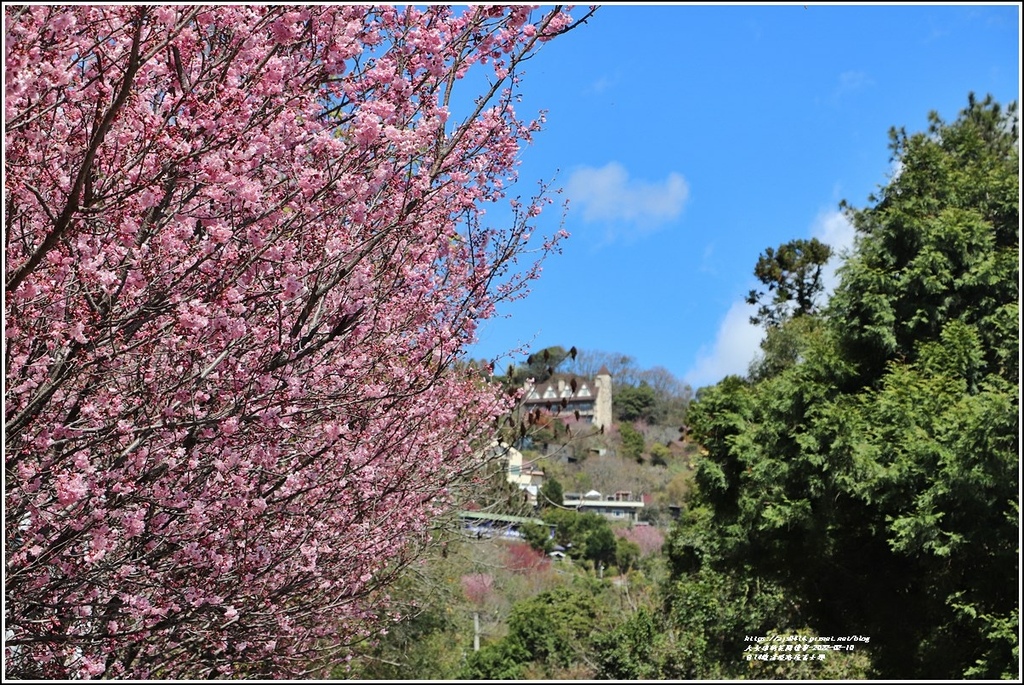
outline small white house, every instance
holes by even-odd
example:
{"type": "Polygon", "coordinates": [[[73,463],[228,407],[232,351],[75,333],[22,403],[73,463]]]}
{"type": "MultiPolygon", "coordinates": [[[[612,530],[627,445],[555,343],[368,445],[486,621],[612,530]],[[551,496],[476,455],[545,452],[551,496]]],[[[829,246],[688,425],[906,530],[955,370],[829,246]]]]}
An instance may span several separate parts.
{"type": "Polygon", "coordinates": [[[618,491],[614,495],[604,496],[595,489],[582,495],[575,493],[566,493],[562,506],[580,511],[597,513],[612,520],[636,522],[645,505],[641,497],[634,497],[630,491],[618,491]]]}

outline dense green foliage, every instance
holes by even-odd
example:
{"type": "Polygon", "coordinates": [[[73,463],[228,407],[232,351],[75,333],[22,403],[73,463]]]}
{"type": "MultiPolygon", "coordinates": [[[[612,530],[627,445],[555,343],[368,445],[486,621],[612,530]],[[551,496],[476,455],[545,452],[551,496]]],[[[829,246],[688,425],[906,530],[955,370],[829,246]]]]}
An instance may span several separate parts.
{"type": "Polygon", "coordinates": [[[585,660],[591,652],[591,636],[602,632],[596,628],[605,626],[611,617],[598,600],[603,588],[591,582],[582,582],[543,592],[514,606],[508,619],[508,633],[504,638],[486,645],[469,656],[458,677],[468,679],[520,679],[529,676],[544,678],[562,672],[585,660]],[[527,673],[528,665],[533,668],[527,673]]]}
{"type": "Polygon", "coordinates": [[[641,556],[641,550],[640,545],[624,537],[617,537],[615,540],[615,555],[614,559],[615,567],[622,573],[627,573],[636,566],[641,556]]]}
{"type": "MultiPolygon", "coordinates": [[[[551,508],[542,512],[542,519],[554,528],[554,536],[552,542],[565,548],[570,558],[580,561],[590,561],[596,569],[600,564],[607,568],[615,564],[617,549],[616,539],[608,520],[597,514],[557,508],[551,508]]],[[[536,545],[534,535],[526,538],[538,549],[551,549],[548,540],[540,546],[536,545]]]]}
{"type": "MultiPolygon", "coordinates": [[[[811,627],[820,635],[869,635],[873,672],[887,678],[1012,677],[1018,670],[1019,479],[1019,290],[1018,140],[1015,105],[1004,111],[991,100],[972,99],[960,118],[948,125],[933,114],[927,134],[892,131],[892,150],[901,170],[867,209],[848,212],[858,234],[855,252],[841,270],[841,284],[818,322],[784,321],[750,380],[731,378],[699,392],[688,419],[708,453],[698,467],[698,503],[707,514],[682,524],[672,541],[674,572],[682,583],[704,574],[741,573],[738,582],[769,582],[799,607],[779,627],[811,627]],[[714,540],[703,547],[690,539],[714,540]]],[[[749,616],[744,591],[726,592],[738,612],[749,616]]]]}
{"type": "Polygon", "coordinates": [[[663,670],[655,659],[660,642],[665,638],[660,634],[654,614],[645,608],[641,608],[612,631],[594,638],[599,657],[599,677],[604,679],[625,680],[634,680],[658,678],[663,670]]]}
{"type": "Polygon", "coordinates": [[[638,386],[620,385],[614,395],[614,413],[619,420],[627,422],[641,420],[650,421],[655,419],[658,403],[658,398],[653,388],[647,382],[643,381],[638,386]]]}
{"type": "Polygon", "coordinates": [[[619,423],[619,431],[621,438],[621,444],[622,456],[641,461],[645,446],[645,442],[642,434],[629,423],[619,423]]]}
{"type": "Polygon", "coordinates": [[[672,457],[672,452],[665,444],[658,443],[651,446],[650,451],[649,449],[652,464],[656,466],[667,466],[670,458],[672,457]]]}
{"type": "Polygon", "coordinates": [[[547,478],[541,486],[539,502],[541,508],[546,508],[552,506],[562,506],[564,499],[563,489],[559,481],[553,478],[547,478]]]}

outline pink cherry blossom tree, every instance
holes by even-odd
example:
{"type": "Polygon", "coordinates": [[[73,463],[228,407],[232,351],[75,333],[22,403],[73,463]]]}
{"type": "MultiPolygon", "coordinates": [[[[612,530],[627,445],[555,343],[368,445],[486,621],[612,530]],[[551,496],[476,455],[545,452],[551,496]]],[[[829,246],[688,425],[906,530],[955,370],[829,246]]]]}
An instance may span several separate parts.
{"type": "Polygon", "coordinates": [[[505,566],[514,573],[529,575],[547,570],[551,564],[550,559],[542,552],[536,550],[527,542],[511,542],[504,548],[505,554],[505,566]]]}
{"type": "Polygon", "coordinates": [[[450,489],[474,471],[495,419],[511,401],[460,359],[480,320],[493,316],[500,302],[521,296],[562,233],[534,238],[546,188],[526,200],[509,195],[520,153],[543,122],[520,118],[515,111],[523,60],[590,15],[552,7],[453,7],[36,5],[5,7],[5,675],[24,678],[181,678],[315,675],[335,649],[367,635],[387,584],[427,541],[431,518],[452,506],[450,489]]]}
{"type": "Polygon", "coordinates": [[[637,544],[643,557],[659,552],[664,544],[664,535],[662,531],[652,526],[636,526],[627,528],[618,528],[614,530],[616,535],[637,544]]]}
{"type": "Polygon", "coordinates": [[[461,582],[465,596],[478,610],[484,606],[491,597],[494,589],[494,578],[490,574],[476,573],[462,575],[461,582]]]}

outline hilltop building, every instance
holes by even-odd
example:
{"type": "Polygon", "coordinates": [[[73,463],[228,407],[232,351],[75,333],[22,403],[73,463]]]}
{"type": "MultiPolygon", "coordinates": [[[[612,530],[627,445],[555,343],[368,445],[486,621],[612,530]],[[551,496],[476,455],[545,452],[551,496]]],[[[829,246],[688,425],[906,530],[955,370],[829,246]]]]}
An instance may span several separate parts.
{"type": "Polygon", "coordinates": [[[603,366],[593,378],[582,377],[569,374],[556,374],[541,384],[526,384],[524,406],[528,412],[539,408],[564,417],[574,417],[579,421],[599,427],[610,427],[612,423],[612,379],[607,367],[603,366]]]}
{"type": "Polygon", "coordinates": [[[564,507],[583,512],[597,513],[611,520],[618,520],[636,523],[645,506],[642,496],[634,496],[630,491],[618,491],[613,495],[603,496],[600,492],[593,490],[584,494],[574,493],[565,493],[563,500],[564,507]]]}

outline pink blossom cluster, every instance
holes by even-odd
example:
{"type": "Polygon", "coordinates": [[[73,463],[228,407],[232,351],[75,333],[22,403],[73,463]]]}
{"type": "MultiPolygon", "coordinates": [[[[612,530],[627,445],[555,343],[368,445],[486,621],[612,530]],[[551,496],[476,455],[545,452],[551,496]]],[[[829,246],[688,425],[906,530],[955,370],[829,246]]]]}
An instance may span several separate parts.
{"type": "Polygon", "coordinates": [[[528,574],[544,571],[550,567],[551,561],[543,552],[535,550],[531,545],[525,542],[511,542],[505,548],[505,566],[515,573],[528,574]]]}
{"type": "Polygon", "coordinates": [[[659,552],[663,546],[664,540],[664,535],[662,531],[653,526],[635,526],[627,528],[619,528],[613,529],[617,536],[622,537],[629,541],[636,543],[640,549],[641,555],[645,556],[659,552]]]}
{"type": "Polygon", "coordinates": [[[469,601],[478,606],[482,606],[492,595],[494,588],[494,578],[489,574],[477,573],[462,575],[461,582],[464,594],[469,601]]]}
{"type": "Polygon", "coordinates": [[[177,678],[293,676],[315,673],[338,646],[372,633],[376,596],[426,542],[432,518],[451,508],[450,487],[474,471],[491,425],[511,401],[461,360],[480,320],[493,316],[500,301],[521,296],[558,237],[530,239],[546,197],[507,199],[522,147],[541,126],[514,112],[521,61],[571,24],[565,9],[522,6],[425,7],[210,5],[128,5],[5,5],[5,553],[5,676],[27,678],[177,678]],[[489,90],[473,100],[459,89],[468,71],[482,69],[489,90]],[[483,210],[502,201],[509,219],[497,227],[486,223],[483,210]]]}

